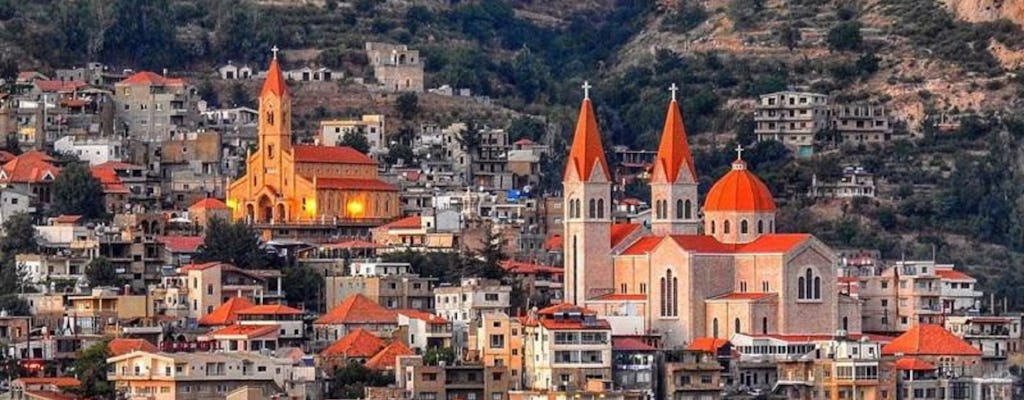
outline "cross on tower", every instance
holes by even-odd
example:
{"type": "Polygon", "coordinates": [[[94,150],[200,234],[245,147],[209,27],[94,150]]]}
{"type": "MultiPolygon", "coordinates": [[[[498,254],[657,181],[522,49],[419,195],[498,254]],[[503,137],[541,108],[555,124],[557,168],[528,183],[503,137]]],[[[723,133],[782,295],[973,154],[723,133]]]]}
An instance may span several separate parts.
{"type": "Polygon", "coordinates": [[[671,93],[671,98],[672,102],[677,100],[677,96],[676,95],[679,88],[678,87],[675,83],[672,83],[672,84],[669,89],[671,93]]]}
{"type": "Polygon", "coordinates": [[[737,154],[737,160],[742,160],[742,154],[745,149],[740,145],[738,144],[735,150],[737,154]]]}
{"type": "Polygon", "coordinates": [[[276,60],[278,55],[279,49],[276,45],[274,46],[273,46],[271,50],[273,54],[273,59],[276,60]]]}
{"type": "Polygon", "coordinates": [[[583,85],[581,87],[583,88],[584,92],[584,99],[589,99],[589,90],[592,86],[590,85],[588,81],[584,81],[583,85]]]}

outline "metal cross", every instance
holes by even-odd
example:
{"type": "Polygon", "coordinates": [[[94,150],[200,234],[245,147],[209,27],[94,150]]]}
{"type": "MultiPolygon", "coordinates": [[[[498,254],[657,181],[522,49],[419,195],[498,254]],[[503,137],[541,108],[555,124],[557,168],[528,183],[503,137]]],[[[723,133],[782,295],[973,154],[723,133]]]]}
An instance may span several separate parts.
{"type": "Polygon", "coordinates": [[[279,49],[276,45],[274,46],[273,46],[271,50],[273,54],[273,59],[276,61],[279,50],[279,49]]]}
{"type": "Polygon", "coordinates": [[[742,160],[742,154],[744,150],[744,148],[740,145],[738,144],[735,150],[737,154],[737,160],[742,160]]]}
{"type": "Polygon", "coordinates": [[[672,101],[676,101],[677,97],[676,95],[679,88],[678,87],[675,83],[672,83],[672,84],[669,89],[671,93],[671,97],[672,101]]]}
{"type": "Polygon", "coordinates": [[[584,90],[584,97],[585,99],[589,99],[589,90],[592,86],[590,85],[588,81],[584,81],[582,87],[584,90]]]}

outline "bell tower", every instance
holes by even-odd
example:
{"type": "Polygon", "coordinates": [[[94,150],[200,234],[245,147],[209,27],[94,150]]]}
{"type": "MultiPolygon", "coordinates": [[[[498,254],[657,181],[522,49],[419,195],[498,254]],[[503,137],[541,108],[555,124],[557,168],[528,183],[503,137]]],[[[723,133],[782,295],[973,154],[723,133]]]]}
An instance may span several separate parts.
{"type": "Polygon", "coordinates": [[[692,155],[688,146],[684,122],[676,99],[677,85],[670,86],[671,98],[658,151],[653,168],[650,182],[652,199],[651,228],[655,235],[666,235],[697,234],[699,230],[697,181],[697,177],[692,155]]]}
{"type": "MultiPolygon", "coordinates": [[[[258,124],[259,136],[259,149],[257,153],[260,157],[264,168],[264,179],[272,179],[281,180],[283,164],[283,153],[291,153],[291,97],[286,85],[277,57],[279,50],[276,46],[272,48],[273,55],[259,98],[258,124]]],[[[282,187],[282,182],[274,181],[278,187],[282,187]]]]}
{"type": "Polygon", "coordinates": [[[563,200],[564,220],[563,243],[565,270],[565,302],[582,306],[589,297],[614,289],[611,249],[611,174],[606,160],[596,119],[589,96],[590,85],[586,81],[583,86],[584,93],[572,144],[563,179],[563,200]]]}

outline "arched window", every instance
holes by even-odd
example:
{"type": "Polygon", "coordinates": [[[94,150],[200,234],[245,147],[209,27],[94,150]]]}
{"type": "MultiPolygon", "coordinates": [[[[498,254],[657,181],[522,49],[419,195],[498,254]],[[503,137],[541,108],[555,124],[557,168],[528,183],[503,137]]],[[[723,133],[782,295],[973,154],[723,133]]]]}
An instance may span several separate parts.
{"type": "Polygon", "coordinates": [[[595,218],[596,216],[596,203],[595,199],[590,199],[589,202],[589,208],[588,217],[591,218],[595,218]]]}
{"type": "Polygon", "coordinates": [[[762,320],[762,334],[767,334],[768,332],[768,321],[767,317],[763,317],[762,320]]]}
{"type": "Polygon", "coordinates": [[[713,337],[719,337],[719,326],[718,319],[714,318],[712,322],[713,330],[713,337]]]}
{"type": "Polygon", "coordinates": [[[748,232],[748,221],[746,220],[742,220],[740,230],[742,234],[747,234],[748,232]]]}
{"type": "Polygon", "coordinates": [[[715,234],[716,232],[716,225],[715,221],[711,221],[711,234],[715,234]]]}
{"type": "Polygon", "coordinates": [[[734,322],[734,328],[735,328],[733,333],[736,334],[740,333],[741,332],[741,328],[740,319],[738,318],[736,318],[734,322]]]}
{"type": "Polygon", "coordinates": [[[604,207],[605,207],[603,199],[598,199],[597,204],[598,211],[596,212],[598,213],[597,217],[600,218],[604,218],[604,207]]]}
{"type": "Polygon", "coordinates": [[[678,219],[682,219],[684,210],[683,204],[683,200],[677,200],[676,203],[675,218],[678,219]]]}
{"type": "Polygon", "coordinates": [[[813,298],[812,294],[813,292],[813,272],[809,267],[805,272],[805,283],[806,287],[805,290],[806,295],[805,298],[808,299],[813,298]]]}
{"type": "Polygon", "coordinates": [[[725,234],[729,234],[731,229],[730,225],[730,221],[726,220],[723,224],[723,233],[725,234]]]}
{"type": "Polygon", "coordinates": [[[806,297],[806,287],[805,278],[801,276],[801,277],[798,278],[798,299],[805,299],[806,297]]]}
{"type": "Polygon", "coordinates": [[[678,316],[678,277],[673,277],[671,285],[672,285],[672,301],[671,306],[672,316],[678,316]]]}
{"type": "Polygon", "coordinates": [[[846,317],[844,316],[842,320],[842,328],[844,331],[848,331],[848,317],[846,317]]]}
{"type": "Polygon", "coordinates": [[[660,310],[662,316],[667,316],[667,308],[668,300],[667,291],[666,278],[662,277],[660,280],[661,298],[661,303],[660,310]]]}
{"type": "Polygon", "coordinates": [[[690,200],[686,200],[684,204],[684,218],[687,219],[691,219],[692,217],[692,212],[691,210],[692,204],[690,200]]]}
{"type": "Polygon", "coordinates": [[[576,199],[575,202],[576,202],[575,207],[575,217],[579,219],[582,215],[582,206],[581,199],[576,199]]]}
{"type": "Polygon", "coordinates": [[[821,299],[821,286],[820,288],[821,281],[820,277],[815,277],[814,280],[814,299],[821,299]]]}
{"type": "Polygon", "coordinates": [[[573,280],[573,284],[574,288],[573,293],[574,297],[573,297],[572,301],[576,301],[577,294],[575,290],[575,285],[578,285],[577,269],[578,265],[578,242],[577,237],[575,234],[572,239],[572,269],[571,274],[573,280]]]}
{"type": "Polygon", "coordinates": [[[765,233],[763,232],[764,228],[763,220],[758,220],[757,227],[757,233],[760,234],[765,233]]]}

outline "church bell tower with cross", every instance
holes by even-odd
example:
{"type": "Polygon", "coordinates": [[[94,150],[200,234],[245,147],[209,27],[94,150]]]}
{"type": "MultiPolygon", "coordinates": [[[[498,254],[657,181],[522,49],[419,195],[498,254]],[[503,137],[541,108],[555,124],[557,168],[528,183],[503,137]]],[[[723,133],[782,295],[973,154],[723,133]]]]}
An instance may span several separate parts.
{"type": "Polygon", "coordinates": [[[696,171],[690,150],[682,114],[677,101],[677,86],[673,83],[669,89],[671,95],[658,152],[651,170],[651,231],[657,235],[697,234],[700,226],[696,171]]]}

